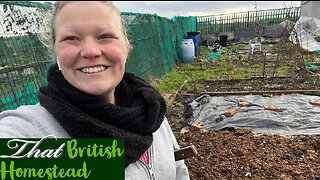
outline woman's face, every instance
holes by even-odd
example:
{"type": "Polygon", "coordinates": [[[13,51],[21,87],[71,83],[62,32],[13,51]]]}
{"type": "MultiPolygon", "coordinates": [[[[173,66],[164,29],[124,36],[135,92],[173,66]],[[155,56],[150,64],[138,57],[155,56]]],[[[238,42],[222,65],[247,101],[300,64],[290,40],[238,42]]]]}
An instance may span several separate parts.
{"type": "Polygon", "coordinates": [[[54,26],[55,34],[54,51],[59,60],[61,71],[66,80],[75,87],[88,94],[100,96],[107,102],[115,103],[114,96],[114,90],[121,80],[124,74],[126,60],[129,48],[129,44],[124,36],[121,25],[120,17],[109,7],[98,2],[72,2],[67,4],[61,9],[56,18],[54,26]]]}

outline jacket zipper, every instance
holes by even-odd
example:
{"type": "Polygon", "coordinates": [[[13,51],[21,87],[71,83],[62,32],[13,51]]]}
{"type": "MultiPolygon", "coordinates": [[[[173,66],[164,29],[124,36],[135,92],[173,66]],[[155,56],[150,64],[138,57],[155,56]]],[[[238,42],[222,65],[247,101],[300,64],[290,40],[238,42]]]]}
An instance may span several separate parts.
{"type": "Polygon", "coordinates": [[[155,179],[154,173],[150,165],[151,163],[151,159],[152,145],[151,145],[148,151],[148,153],[149,163],[147,164],[142,161],[139,159],[138,161],[144,168],[145,166],[147,170],[149,174],[149,176],[150,176],[152,180],[156,180],[155,179]]]}
{"type": "Polygon", "coordinates": [[[150,178],[151,176],[151,180],[154,180],[155,179],[154,174],[150,166],[144,163],[143,161],[139,160],[138,159],[139,164],[145,169],[149,176],[150,178]]]}

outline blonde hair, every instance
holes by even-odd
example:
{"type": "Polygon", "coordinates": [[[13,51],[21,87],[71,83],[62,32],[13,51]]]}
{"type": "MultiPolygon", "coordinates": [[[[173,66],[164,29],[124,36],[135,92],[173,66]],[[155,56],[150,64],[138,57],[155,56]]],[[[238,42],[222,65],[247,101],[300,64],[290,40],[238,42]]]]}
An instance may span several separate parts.
{"type": "MultiPolygon", "coordinates": [[[[75,1],[56,1],[53,5],[53,11],[52,11],[50,19],[48,20],[51,27],[51,35],[47,35],[43,34],[43,31],[42,34],[43,38],[48,40],[50,38],[51,44],[51,46],[53,46],[55,42],[55,28],[54,26],[56,18],[58,14],[65,5],[75,1]],[[52,36],[50,37],[48,36],[52,36]]],[[[121,17],[121,11],[114,5],[112,1],[98,1],[101,3],[111,8],[120,19],[120,23],[126,42],[129,42],[127,35],[126,29],[124,25],[123,21],[121,17]]],[[[131,45],[130,48],[131,50],[131,45]]]]}

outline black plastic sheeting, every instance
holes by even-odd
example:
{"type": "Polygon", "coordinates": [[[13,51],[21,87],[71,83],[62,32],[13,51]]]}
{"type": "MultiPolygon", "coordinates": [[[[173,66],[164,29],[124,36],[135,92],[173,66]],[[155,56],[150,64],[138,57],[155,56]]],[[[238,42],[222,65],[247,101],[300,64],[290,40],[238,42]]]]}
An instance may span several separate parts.
{"type": "Polygon", "coordinates": [[[320,135],[320,106],[311,105],[308,101],[320,101],[320,97],[318,96],[299,94],[291,94],[287,95],[279,95],[270,97],[266,97],[259,95],[251,95],[217,96],[202,95],[190,103],[189,106],[193,112],[189,123],[190,125],[198,121],[203,123],[203,129],[216,130],[241,127],[248,127],[252,128],[252,132],[261,133],[272,133],[284,135],[320,135]],[[235,109],[236,113],[231,117],[227,117],[223,114],[229,109],[235,109]],[[239,107],[237,103],[242,101],[248,102],[252,105],[248,107],[239,107]],[[276,112],[264,109],[264,107],[276,107],[280,108],[281,112],[276,112]]]}

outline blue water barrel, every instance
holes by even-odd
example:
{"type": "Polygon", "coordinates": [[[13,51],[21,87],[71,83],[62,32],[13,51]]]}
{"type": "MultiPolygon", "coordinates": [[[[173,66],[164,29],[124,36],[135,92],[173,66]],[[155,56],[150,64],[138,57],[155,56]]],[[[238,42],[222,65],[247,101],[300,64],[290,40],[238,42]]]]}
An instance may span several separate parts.
{"type": "Polygon", "coordinates": [[[192,39],[194,43],[195,49],[195,57],[197,55],[198,47],[198,36],[200,33],[200,31],[195,31],[193,32],[189,32],[187,33],[188,37],[187,35],[186,39],[192,39]]]}
{"type": "Polygon", "coordinates": [[[194,47],[195,51],[194,49],[195,52],[194,53],[196,57],[198,47],[197,43],[198,45],[198,37],[196,36],[188,36],[184,39],[192,39],[194,44],[195,49],[194,47]]]}
{"type": "Polygon", "coordinates": [[[180,47],[181,49],[181,62],[185,63],[192,62],[195,56],[195,52],[194,49],[195,47],[192,39],[182,39],[180,47]]]}

